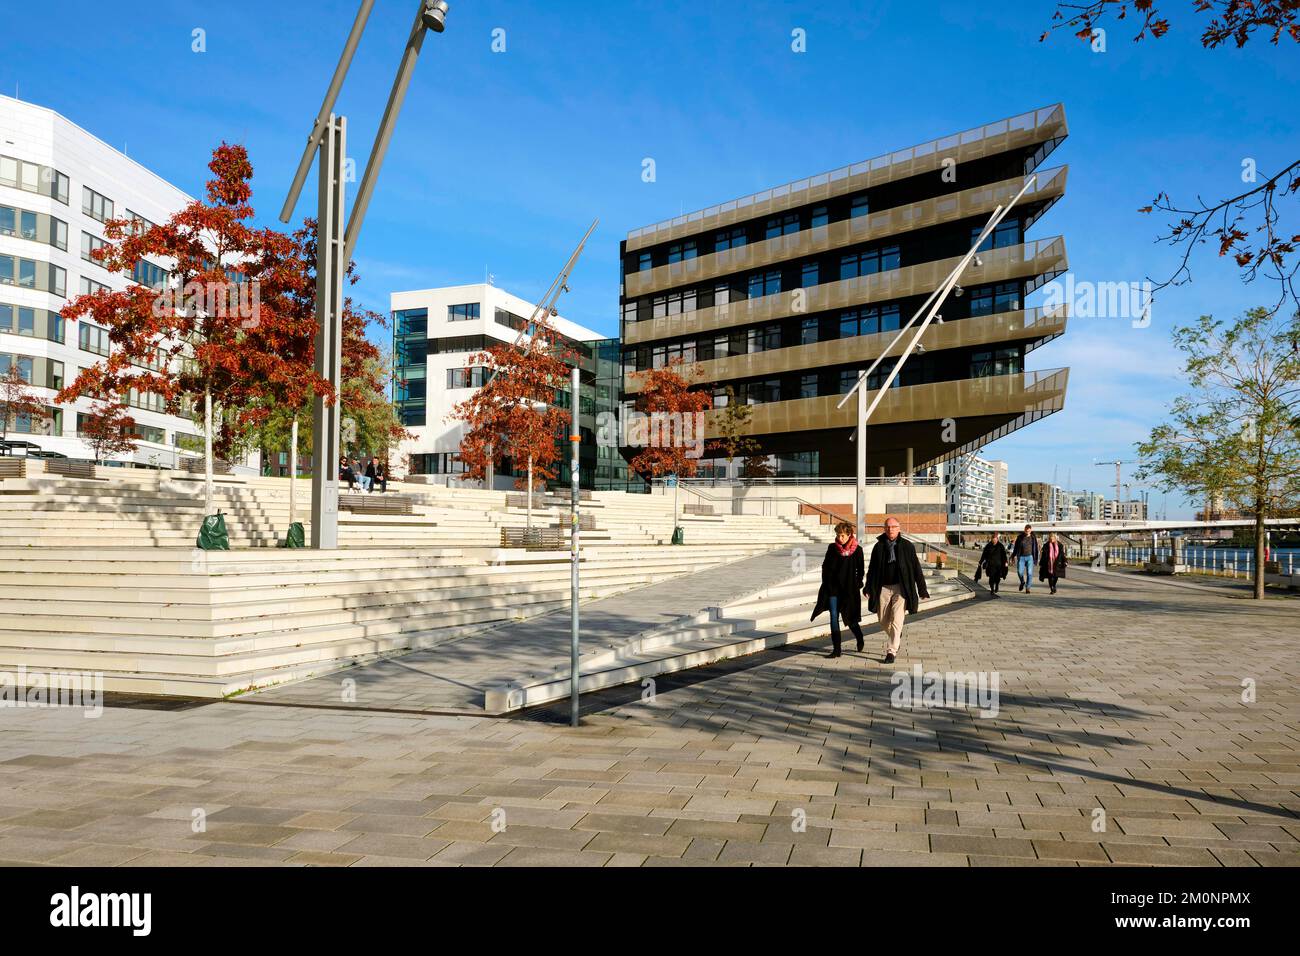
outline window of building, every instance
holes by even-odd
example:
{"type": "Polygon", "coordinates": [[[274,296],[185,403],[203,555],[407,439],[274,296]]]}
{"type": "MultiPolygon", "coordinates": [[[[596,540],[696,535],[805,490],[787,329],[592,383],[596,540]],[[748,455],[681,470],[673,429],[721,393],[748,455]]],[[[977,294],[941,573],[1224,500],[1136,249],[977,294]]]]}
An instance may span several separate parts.
{"type": "Polygon", "coordinates": [[[887,305],[857,308],[846,310],[840,314],[840,337],[844,338],[896,330],[900,328],[900,314],[898,305],[887,305]]]}
{"type": "Polygon", "coordinates": [[[93,256],[94,251],[105,247],[108,245],[107,241],[84,232],[83,231],[81,241],[81,258],[85,261],[100,264],[93,256]]]}
{"type": "Polygon", "coordinates": [[[869,203],[868,196],[864,194],[853,198],[851,202],[850,213],[850,218],[858,218],[869,214],[869,203]]]}
{"type": "Polygon", "coordinates": [[[685,260],[694,259],[697,255],[697,244],[695,239],[672,244],[668,247],[667,260],[670,264],[685,260]]]}
{"type": "Polygon", "coordinates": [[[448,305],[448,321],[460,321],[475,320],[480,317],[480,303],[471,303],[452,305],[448,305]]]}
{"type": "Polygon", "coordinates": [[[970,315],[973,317],[1020,310],[1021,291],[1019,283],[1011,282],[979,287],[970,290],[970,315]]]}
{"type": "Polygon", "coordinates": [[[813,398],[818,396],[819,392],[819,376],[816,374],[803,374],[800,380],[800,398],[813,398]]]}
{"type": "Polygon", "coordinates": [[[125,212],[126,218],[130,220],[133,234],[137,234],[148,231],[149,229],[154,228],[155,224],[146,218],[128,209],[125,212]]]}
{"type": "Polygon", "coordinates": [[[97,293],[101,291],[108,291],[109,287],[105,284],[90,279],[82,275],[80,279],[80,291],[82,295],[88,295],[97,293]]]}
{"type": "Polygon", "coordinates": [[[411,336],[427,336],[427,309],[412,309],[410,310],[398,310],[393,313],[395,333],[399,338],[411,336]]]}
{"type": "Polygon", "coordinates": [[[819,320],[816,318],[806,318],[801,320],[800,331],[800,344],[804,345],[816,343],[819,339],[819,320]]]}
{"type": "Polygon", "coordinates": [[[747,330],[748,342],[748,352],[752,354],[781,348],[781,329],[779,323],[766,326],[747,330]]]}
{"type": "Polygon", "coordinates": [[[485,384],[488,370],[484,367],[473,367],[471,368],[455,368],[447,370],[447,388],[480,388],[485,384]]]}
{"type": "Polygon", "coordinates": [[[715,252],[744,246],[748,240],[743,226],[730,229],[722,230],[715,234],[715,252]]]}
{"type": "MultiPolygon", "coordinates": [[[[1017,245],[1022,242],[1022,232],[1020,219],[1008,218],[995,227],[994,232],[980,245],[979,250],[984,251],[994,248],[1002,248],[1017,245]]],[[[971,242],[974,242],[982,231],[982,227],[972,227],[971,236],[971,242]]]]}
{"type": "Polygon", "coordinates": [[[169,274],[167,270],[146,260],[139,260],[133,268],[132,277],[137,283],[160,291],[165,287],[169,274]]]}
{"type": "Polygon", "coordinates": [[[971,354],[970,376],[973,378],[1013,374],[1023,371],[1023,359],[1017,348],[1003,348],[1005,349],[978,351],[971,354]]]}
{"type": "Polygon", "coordinates": [[[87,186],[83,186],[83,203],[82,212],[101,222],[106,222],[114,217],[114,205],[111,200],[87,186]]]}
{"type": "Polygon", "coordinates": [[[827,225],[829,221],[828,207],[824,206],[817,206],[811,211],[810,222],[810,228],[816,228],[827,225]]]}
{"type": "Polygon", "coordinates": [[[11,368],[17,367],[20,378],[29,385],[33,383],[34,358],[27,356],[15,356],[0,352],[0,377],[4,377],[10,374],[11,368]]]}
{"type": "Polygon", "coordinates": [[[841,261],[840,280],[870,275],[899,268],[900,256],[898,245],[891,245],[842,256],[841,261]]]}
{"type": "Polygon", "coordinates": [[[79,347],[83,350],[102,356],[109,356],[109,340],[107,330],[81,320],[78,324],[79,347]]]}
{"type": "Polygon", "coordinates": [[[781,292],[781,271],[769,271],[764,273],[756,273],[750,276],[748,282],[748,297],[752,299],[762,296],[775,294],[781,292]]]}
{"type": "Polygon", "coordinates": [[[804,263],[801,268],[801,288],[809,288],[819,283],[819,263],[815,261],[807,263],[804,263]]]}
{"type": "Polygon", "coordinates": [[[761,404],[781,401],[781,383],[779,378],[775,378],[747,384],[746,399],[748,404],[761,404]]]}
{"type": "Polygon", "coordinates": [[[799,231],[799,218],[798,213],[788,213],[783,215],[769,218],[765,226],[765,238],[769,239],[799,231]]]}
{"type": "Polygon", "coordinates": [[[6,156],[0,156],[0,184],[51,197],[67,206],[69,199],[69,180],[66,175],[52,168],[6,156]]]}

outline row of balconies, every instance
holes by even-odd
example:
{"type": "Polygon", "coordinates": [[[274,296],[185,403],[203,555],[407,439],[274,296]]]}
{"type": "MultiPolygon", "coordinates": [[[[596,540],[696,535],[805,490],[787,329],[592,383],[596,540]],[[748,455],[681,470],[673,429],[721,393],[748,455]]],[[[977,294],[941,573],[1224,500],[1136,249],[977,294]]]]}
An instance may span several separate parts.
{"type": "MultiPolygon", "coordinates": [[[[623,346],[628,346],[772,321],[801,314],[809,314],[926,294],[939,286],[963,257],[955,256],[865,276],[861,276],[800,289],[637,322],[623,323],[623,346]]],[[[970,285],[1056,275],[1068,268],[1063,238],[1052,237],[980,253],[980,265],[969,264],[962,281],[970,285]]]]}
{"type": "MultiPolygon", "coordinates": [[[[625,299],[635,298],[683,285],[695,283],[850,246],[948,222],[991,214],[995,207],[1012,199],[1028,180],[1027,175],[951,193],[806,230],[625,275],[625,299]]],[[[1022,205],[1053,202],[1065,193],[1067,166],[1039,172],[1034,186],[1021,198],[1022,205]]]]}

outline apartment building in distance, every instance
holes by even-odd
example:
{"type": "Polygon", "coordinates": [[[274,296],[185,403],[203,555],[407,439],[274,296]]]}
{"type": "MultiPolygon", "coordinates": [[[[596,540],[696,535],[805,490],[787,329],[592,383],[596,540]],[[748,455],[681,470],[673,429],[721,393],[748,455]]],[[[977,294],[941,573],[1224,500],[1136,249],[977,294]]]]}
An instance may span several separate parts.
{"type": "MultiPolygon", "coordinates": [[[[402,442],[397,453],[413,475],[441,476],[443,483],[464,473],[464,464],[457,460],[465,424],[452,419],[453,407],[467,400],[486,380],[487,368],[471,364],[474,355],[493,345],[514,343],[526,330],[534,305],[491,284],[482,283],[391,293],[394,342],[394,399],[402,425],[415,436],[402,442]]],[[[596,415],[602,410],[616,411],[620,376],[616,342],[560,316],[552,316],[551,323],[575,357],[581,372],[579,422],[583,440],[580,445],[580,478],[584,486],[618,488],[628,481],[627,466],[614,445],[598,447],[596,415]]],[[[496,475],[499,487],[512,487],[516,470],[511,462],[496,475]]],[[[556,481],[566,485],[570,478],[567,441],[556,481]]],[[[558,389],[557,404],[569,408],[568,386],[558,389]]]]}
{"type": "MultiPolygon", "coordinates": [[[[989,239],[964,276],[962,290],[943,305],[943,323],[934,323],[871,419],[867,444],[867,475],[900,475],[956,458],[1064,407],[1068,369],[1027,370],[1027,353],[1066,331],[1066,310],[1029,307],[1026,297],[1068,268],[1061,237],[1030,238],[1029,231],[1064,193],[1067,168],[1042,165],[1067,135],[1064,107],[1057,104],[634,230],[621,243],[621,340],[625,395],[631,400],[640,386],[633,374],[681,358],[714,393],[715,408],[725,403],[728,388],[753,409],[749,431],[765,454],[776,456],[778,476],[845,477],[856,473],[854,446],[848,439],[857,413],[853,402],[834,407],[859,373],[890,344],[900,328],[969,248],[995,206],[1006,202],[1035,174],[1035,183],[989,239]]],[[[870,384],[879,389],[890,366],[884,363],[870,384]]],[[[716,436],[716,410],[706,437],[716,436]]]]}
{"type": "Polygon", "coordinates": [[[985,459],[971,453],[943,463],[943,477],[948,505],[948,519],[950,524],[978,524],[999,523],[1005,520],[1006,511],[1008,466],[1005,461],[985,459]]]}
{"type": "MultiPolygon", "coordinates": [[[[190,197],[121,152],[48,108],[0,95],[0,376],[16,366],[31,388],[48,403],[46,420],[15,416],[7,424],[8,439],[29,442],[40,450],[77,459],[91,458],[92,451],[78,436],[90,402],[84,399],[65,406],[55,405],[53,395],[83,369],[109,355],[107,331],[87,321],[72,323],[61,318],[60,311],[69,300],[104,286],[121,290],[133,281],[161,289],[167,281],[166,263],[145,263],[131,279],[111,273],[91,258],[91,252],[103,242],[103,225],[109,218],[131,218],[152,223],[162,222],[191,201],[190,197]]],[[[173,467],[189,454],[179,447],[187,437],[198,442],[196,425],[187,419],[166,414],[159,396],[131,393],[126,400],[136,424],[137,450],[114,458],[124,464],[173,467]]]]}

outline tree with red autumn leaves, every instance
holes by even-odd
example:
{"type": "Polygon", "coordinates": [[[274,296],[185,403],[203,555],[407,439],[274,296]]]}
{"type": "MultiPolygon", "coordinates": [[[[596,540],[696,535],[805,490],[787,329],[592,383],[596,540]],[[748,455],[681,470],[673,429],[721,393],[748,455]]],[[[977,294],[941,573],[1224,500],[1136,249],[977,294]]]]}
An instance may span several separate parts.
{"type": "MultiPolygon", "coordinates": [[[[317,323],[315,312],[316,276],[316,222],[310,218],[293,234],[291,244],[281,251],[289,256],[281,265],[287,271],[281,284],[272,293],[277,313],[287,317],[283,323],[257,325],[246,332],[246,343],[254,354],[275,351],[284,361],[270,370],[253,400],[240,410],[241,421],[258,433],[260,447],[270,450],[290,449],[290,521],[294,520],[297,451],[310,447],[310,430],[304,429],[302,438],[295,441],[301,423],[312,418],[312,406],[322,382],[314,372],[317,323]]],[[[343,415],[370,426],[365,437],[379,446],[371,450],[385,452],[407,434],[392,414],[382,414],[388,380],[380,349],[366,337],[366,328],[372,323],[384,329],[388,323],[384,315],[358,307],[351,297],[345,297],[342,312],[341,371],[339,389],[343,415]]],[[[344,281],[350,286],[359,280],[354,263],[349,262],[344,281]]],[[[333,463],[319,462],[318,467],[333,468],[333,463]]],[[[320,393],[332,404],[327,392],[320,393]]]]}
{"type": "Polygon", "coordinates": [[[276,389],[328,389],[328,383],[304,364],[302,315],[294,300],[303,293],[303,268],[293,238],[272,229],[251,227],[251,166],[245,148],[224,143],[213,152],[205,201],[194,201],[164,224],[139,228],[129,220],[110,220],[105,227],[106,245],[92,254],[97,261],[112,272],[132,277],[141,263],[161,260],[171,264],[167,288],[159,289],[135,282],[122,292],[104,289],[78,298],[62,310],[65,319],[90,319],[107,329],[112,351],[107,359],[83,370],[56,398],[63,403],[84,395],[124,395],[130,390],[162,396],[168,414],[182,414],[188,407],[203,406],[207,456],[207,511],[212,508],[211,475],[213,455],[227,454],[262,400],[271,398],[276,389]]]}
{"type": "Polygon", "coordinates": [[[635,401],[635,412],[644,417],[629,424],[628,443],[640,451],[629,461],[629,469],[647,480],[672,475],[691,477],[697,473],[700,445],[703,441],[702,413],[713,407],[713,398],[708,392],[692,387],[682,373],[685,366],[681,359],[674,359],[663,367],[634,373],[641,386],[635,401]],[[645,440],[639,439],[644,429],[645,440]]]}
{"type": "Polygon", "coordinates": [[[30,389],[29,384],[15,363],[11,363],[7,371],[0,379],[0,438],[6,438],[11,423],[19,416],[26,416],[33,420],[43,421],[49,417],[47,407],[38,395],[30,389]]]}
{"type": "MultiPolygon", "coordinates": [[[[458,458],[466,467],[461,480],[486,480],[489,470],[508,458],[517,466],[530,466],[534,482],[557,478],[556,465],[562,457],[556,443],[569,417],[554,404],[557,390],[568,375],[573,353],[565,346],[543,310],[538,310],[528,328],[531,334],[522,334],[514,344],[497,344],[467,358],[467,367],[483,366],[486,381],[469,399],[456,405],[448,419],[466,423],[458,458]]],[[[527,476],[519,476],[515,487],[528,488],[527,476]]]]}
{"type": "Polygon", "coordinates": [[[135,451],[137,441],[134,432],[136,422],[122,402],[96,399],[78,429],[81,438],[93,451],[95,464],[100,464],[111,455],[135,451]]]}

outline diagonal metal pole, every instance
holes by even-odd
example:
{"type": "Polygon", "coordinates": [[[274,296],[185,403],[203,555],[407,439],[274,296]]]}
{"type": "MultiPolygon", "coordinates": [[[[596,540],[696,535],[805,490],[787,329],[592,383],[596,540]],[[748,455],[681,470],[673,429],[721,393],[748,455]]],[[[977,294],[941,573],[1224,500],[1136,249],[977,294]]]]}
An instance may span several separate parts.
{"type": "Polygon", "coordinates": [[[859,444],[858,455],[862,463],[858,470],[857,479],[859,498],[865,498],[865,467],[866,423],[895,380],[931,322],[968,265],[984,242],[1015,204],[1036,183],[1036,175],[1029,177],[1018,193],[1004,206],[998,205],[968,251],[939,286],[930,294],[922,305],[881,354],[859,377],[854,386],[841,399],[836,408],[841,408],[855,392],[860,392],[866,389],[869,376],[924,312],[925,317],[909,344],[899,357],[887,379],[877,391],[869,407],[864,409],[860,399],[856,440],[859,444]]]}

